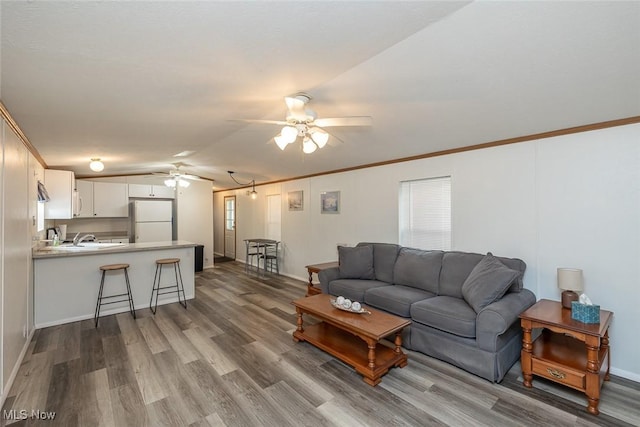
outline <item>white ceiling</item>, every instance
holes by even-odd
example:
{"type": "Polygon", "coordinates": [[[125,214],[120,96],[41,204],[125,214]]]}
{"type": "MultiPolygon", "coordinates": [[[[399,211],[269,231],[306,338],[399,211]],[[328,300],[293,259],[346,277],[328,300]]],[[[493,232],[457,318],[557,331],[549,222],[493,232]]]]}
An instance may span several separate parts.
{"type": "Polygon", "coordinates": [[[368,1],[340,2],[315,1],[285,2],[59,2],[0,1],[1,28],[0,98],[49,167],[69,169],[82,176],[128,174],[168,171],[176,160],[189,164],[185,171],[215,180],[214,189],[236,187],[225,171],[234,170],[238,179],[265,182],[621,118],[640,115],[640,2],[429,2],[368,1]],[[283,120],[287,110],[282,97],[303,91],[314,97],[310,105],[320,117],[372,115],[372,128],[330,128],[342,140],[306,156],[297,145],[280,152],[272,138],[280,131],[277,126],[231,121],[246,118],[283,120]],[[101,157],[107,166],[101,175],[87,169],[91,157],[101,157]],[[195,154],[181,160],[171,156],[187,149],[195,154]]]}

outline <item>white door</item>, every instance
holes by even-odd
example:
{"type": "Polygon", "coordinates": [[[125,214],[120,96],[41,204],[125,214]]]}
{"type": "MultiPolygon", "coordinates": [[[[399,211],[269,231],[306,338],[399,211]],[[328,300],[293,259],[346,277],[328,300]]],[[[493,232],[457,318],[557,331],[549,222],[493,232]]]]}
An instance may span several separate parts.
{"type": "Polygon", "coordinates": [[[224,256],[228,258],[235,259],[236,255],[236,250],[235,246],[236,238],[236,214],[235,210],[236,202],[235,196],[229,196],[224,198],[224,216],[225,220],[224,249],[224,256]]]}

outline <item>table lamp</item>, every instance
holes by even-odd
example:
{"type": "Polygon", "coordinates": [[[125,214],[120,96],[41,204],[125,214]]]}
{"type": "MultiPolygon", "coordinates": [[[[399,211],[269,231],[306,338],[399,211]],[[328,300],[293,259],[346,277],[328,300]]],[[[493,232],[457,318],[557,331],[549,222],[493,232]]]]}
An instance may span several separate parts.
{"type": "Polygon", "coordinates": [[[571,309],[571,301],[578,301],[579,297],[578,293],[576,291],[580,292],[583,291],[583,275],[581,269],[569,268],[557,268],[557,285],[559,289],[563,290],[561,299],[563,308],[571,309]]]}

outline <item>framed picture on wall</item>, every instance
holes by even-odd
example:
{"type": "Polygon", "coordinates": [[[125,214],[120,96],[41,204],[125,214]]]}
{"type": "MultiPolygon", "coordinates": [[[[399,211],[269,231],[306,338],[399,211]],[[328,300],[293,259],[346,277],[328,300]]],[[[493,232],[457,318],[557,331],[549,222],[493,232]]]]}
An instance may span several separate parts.
{"type": "Polygon", "coordinates": [[[340,214],[340,191],[331,191],[329,192],[323,192],[320,194],[321,200],[321,214],[340,214]]]}
{"type": "Polygon", "coordinates": [[[303,211],[303,190],[296,191],[288,192],[288,211],[303,211]]]}

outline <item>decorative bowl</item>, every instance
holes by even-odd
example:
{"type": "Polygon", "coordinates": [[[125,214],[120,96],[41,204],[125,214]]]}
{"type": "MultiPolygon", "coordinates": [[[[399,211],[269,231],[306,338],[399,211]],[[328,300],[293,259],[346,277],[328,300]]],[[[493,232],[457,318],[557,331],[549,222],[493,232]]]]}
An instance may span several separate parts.
{"type": "Polygon", "coordinates": [[[354,309],[352,304],[350,307],[345,307],[344,305],[338,304],[337,300],[335,299],[331,299],[330,301],[333,307],[334,307],[341,310],[353,313],[362,314],[371,314],[371,312],[361,307],[357,310],[354,309]]]}

